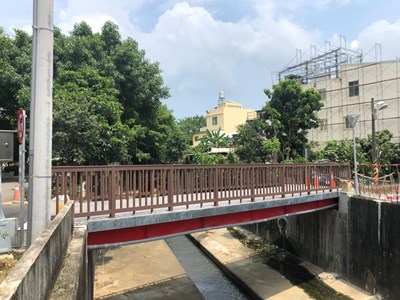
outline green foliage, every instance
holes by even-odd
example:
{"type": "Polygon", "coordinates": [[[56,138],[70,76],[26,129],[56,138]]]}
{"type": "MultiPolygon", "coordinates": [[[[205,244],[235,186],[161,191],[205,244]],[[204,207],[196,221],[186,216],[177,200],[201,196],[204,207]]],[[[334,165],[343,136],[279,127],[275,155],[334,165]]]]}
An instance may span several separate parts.
{"type": "Polygon", "coordinates": [[[16,119],[18,110],[23,101],[20,96],[22,90],[30,86],[31,58],[31,39],[29,35],[23,31],[19,30],[14,30],[15,36],[11,38],[5,34],[3,30],[0,30],[0,115],[0,129],[7,130],[15,129],[16,119]]]}
{"type": "Polygon", "coordinates": [[[262,145],[265,151],[269,162],[277,162],[277,157],[281,148],[281,144],[279,140],[276,138],[271,138],[273,139],[265,140],[263,141],[262,145]]]}
{"type": "MultiPolygon", "coordinates": [[[[351,140],[342,140],[338,141],[330,141],[325,144],[323,148],[315,153],[315,159],[328,159],[335,162],[353,162],[353,145],[351,140]]],[[[377,151],[379,155],[379,163],[386,164],[395,164],[400,162],[400,143],[392,143],[391,141],[393,134],[386,130],[376,132],[376,137],[377,151]]],[[[356,154],[358,163],[371,163],[372,161],[371,155],[372,143],[371,135],[367,138],[356,138],[356,154]]]]}
{"type": "Polygon", "coordinates": [[[185,144],[190,145],[192,145],[192,138],[194,134],[200,131],[200,129],[206,126],[206,119],[204,116],[196,115],[192,117],[187,117],[182,119],[178,121],[178,127],[181,131],[183,135],[185,140],[185,144]]]}
{"type": "Polygon", "coordinates": [[[219,128],[218,131],[211,131],[207,129],[204,136],[201,139],[201,143],[206,149],[209,148],[216,147],[214,148],[228,147],[231,143],[231,138],[227,136],[223,133],[221,132],[221,128],[219,128]]]}
{"type": "Polygon", "coordinates": [[[122,106],[116,99],[118,91],[112,87],[110,80],[100,76],[96,70],[88,67],[84,67],[76,71],[61,71],[55,83],[53,126],[53,153],[58,163],[63,165],[98,164],[107,164],[115,162],[128,163],[130,158],[127,152],[127,136],[129,136],[129,128],[121,123],[122,106]]]}
{"type": "MultiPolygon", "coordinates": [[[[105,22],[100,33],[95,33],[86,22],[76,23],[70,35],[65,35],[56,27],[54,33],[54,54],[53,155],[58,164],[108,164],[116,162],[127,164],[136,163],[152,163],[175,162],[181,159],[184,148],[184,142],[171,111],[169,111],[160,101],[169,97],[169,89],[165,87],[158,63],[147,59],[143,50],[139,49],[138,43],[130,38],[122,40],[117,25],[111,22],[105,22]]],[[[5,129],[14,129],[18,107],[25,107],[29,117],[31,64],[31,37],[23,31],[15,30],[15,37],[6,36],[0,29],[0,106],[0,128],[5,129]]]]}
{"type": "Polygon", "coordinates": [[[159,113],[159,117],[157,120],[157,130],[160,134],[158,136],[157,144],[160,148],[160,162],[165,163],[174,163],[181,162],[183,157],[184,151],[186,150],[187,146],[185,142],[185,138],[170,110],[164,105],[160,107],[159,113]]]}
{"type": "Polygon", "coordinates": [[[266,161],[267,157],[267,150],[264,145],[266,140],[265,139],[264,128],[263,123],[257,120],[252,121],[238,126],[238,130],[236,144],[236,148],[235,152],[238,156],[241,161],[245,163],[261,163],[266,161]]]}
{"type": "Polygon", "coordinates": [[[225,157],[221,154],[209,154],[201,152],[195,152],[192,159],[192,164],[204,164],[208,165],[215,164],[224,164],[226,161],[225,157]]]}
{"type": "Polygon", "coordinates": [[[281,142],[279,157],[280,160],[287,160],[302,154],[303,150],[307,143],[307,134],[310,129],[318,127],[318,117],[316,113],[322,108],[321,95],[314,89],[309,89],[303,90],[299,82],[291,79],[286,79],[273,86],[273,93],[266,88],[265,93],[270,100],[263,109],[263,120],[266,121],[266,138],[276,138],[281,142]]]}

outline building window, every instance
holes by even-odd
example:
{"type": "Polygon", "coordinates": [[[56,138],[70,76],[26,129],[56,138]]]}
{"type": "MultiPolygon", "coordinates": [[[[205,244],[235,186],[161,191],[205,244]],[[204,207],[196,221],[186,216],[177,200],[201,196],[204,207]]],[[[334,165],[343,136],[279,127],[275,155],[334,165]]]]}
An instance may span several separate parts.
{"type": "Polygon", "coordinates": [[[317,91],[319,92],[321,96],[321,100],[324,101],[326,101],[326,89],[322,89],[317,91]]]}
{"type": "Polygon", "coordinates": [[[349,97],[358,96],[359,96],[359,82],[358,80],[356,81],[349,82],[349,97]]]}
{"type": "Polygon", "coordinates": [[[218,123],[218,118],[216,117],[212,117],[212,125],[217,125],[218,123]]]}
{"type": "Polygon", "coordinates": [[[327,131],[328,129],[328,124],[327,119],[320,119],[320,131],[327,131]]]}

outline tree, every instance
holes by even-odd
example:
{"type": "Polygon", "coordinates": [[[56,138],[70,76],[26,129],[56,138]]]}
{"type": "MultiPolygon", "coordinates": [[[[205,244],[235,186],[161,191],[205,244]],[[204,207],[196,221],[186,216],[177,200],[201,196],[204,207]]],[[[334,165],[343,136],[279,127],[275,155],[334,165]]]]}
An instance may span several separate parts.
{"type": "Polygon", "coordinates": [[[28,34],[21,30],[14,30],[15,36],[11,38],[5,34],[2,28],[0,26],[0,113],[0,129],[15,129],[16,119],[19,106],[20,107],[24,107],[29,101],[30,97],[26,99],[23,97],[27,91],[29,96],[30,77],[31,79],[31,39],[28,34]]]}
{"type": "Polygon", "coordinates": [[[178,120],[178,127],[181,131],[184,137],[186,145],[192,145],[192,138],[194,134],[200,131],[200,129],[206,126],[206,119],[204,116],[196,115],[192,117],[187,117],[180,120],[178,120]]]}
{"type": "Polygon", "coordinates": [[[116,97],[118,92],[109,80],[100,76],[94,68],[84,67],[76,71],[61,71],[55,83],[53,126],[53,153],[59,164],[79,165],[108,164],[115,162],[128,163],[130,159],[128,152],[129,128],[121,123],[122,107],[116,97]]]}
{"type": "MultiPolygon", "coordinates": [[[[64,105],[56,105],[55,115],[65,115],[63,109],[74,115],[66,106],[68,101],[77,103],[82,102],[81,110],[86,111],[87,116],[96,119],[97,129],[101,129],[102,134],[98,137],[100,142],[95,144],[98,150],[102,149],[104,156],[87,147],[81,149],[86,153],[88,158],[96,152],[98,159],[88,159],[84,161],[96,164],[118,161],[122,163],[159,163],[167,159],[163,143],[168,140],[170,132],[169,128],[175,126],[176,122],[171,113],[165,108],[161,101],[169,96],[168,88],[164,86],[158,63],[150,62],[145,56],[145,52],[139,49],[137,42],[130,38],[122,40],[116,24],[107,21],[102,28],[101,33],[94,33],[88,24],[82,22],[75,25],[71,35],[67,36],[56,29],[54,45],[55,59],[54,73],[56,81],[67,72],[76,72],[70,74],[78,77],[81,82],[76,82],[61,92],[69,96],[64,98],[64,105]],[[89,69],[96,78],[90,86],[79,74],[89,69]],[[103,84],[105,79],[107,85],[103,84]]],[[[54,126],[58,150],[65,145],[63,153],[67,153],[67,143],[62,143],[62,138],[68,137],[57,130],[58,126],[54,126]]],[[[94,130],[92,136],[96,136],[96,128],[86,127],[88,131],[94,130]]],[[[55,89],[55,95],[58,89],[62,89],[62,85],[57,85],[55,89]]]]}
{"type": "Polygon", "coordinates": [[[267,157],[266,148],[262,145],[265,141],[265,131],[264,125],[261,121],[257,120],[252,121],[238,126],[238,130],[237,135],[235,152],[238,156],[241,161],[247,163],[258,163],[265,162],[267,157]]]}
{"type": "Polygon", "coordinates": [[[309,129],[318,128],[319,120],[316,112],[322,108],[321,95],[314,89],[309,89],[303,90],[299,82],[292,79],[286,79],[273,86],[273,92],[267,89],[263,90],[270,100],[263,109],[263,119],[266,123],[266,130],[267,138],[277,138],[280,142],[280,160],[289,160],[297,155],[301,154],[307,142],[307,134],[309,129]]]}
{"type": "Polygon", "coordinates": [[[201,143],[206,149],[209,148],[213,147],[217,148],[224,147],[228,147],[231,143],[231,138],[227,136],[223,133],[221,132],[221,128],[220,128],[216,131],[211,131],[207,129],[204,136],[201,139],[201,143]]]}

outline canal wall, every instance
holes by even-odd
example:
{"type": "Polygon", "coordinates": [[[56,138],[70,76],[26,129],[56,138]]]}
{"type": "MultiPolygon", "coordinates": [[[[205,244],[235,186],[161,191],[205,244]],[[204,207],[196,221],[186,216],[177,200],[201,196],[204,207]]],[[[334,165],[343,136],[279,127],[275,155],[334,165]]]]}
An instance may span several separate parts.
{"type": "Polygon", "coordinates": [[[51,223],[25,252],[18,262],[0,285],[0,300],[11,299],[25,300],[36,299],[55,299],[59,300],[92,299],[93,284],[94,276],[94,264],[93,255],[87,252],[86,241],[86,227],[74,227],[74,202],[69,200],[64,206],[51,223]]]}
{"type": "Polygon", "coordinates": [[[383,299],[400,299],[400,239],[398,235],[400,231],[400,204],[396,203],[377,201],[370,199],[354,197],[349,198],[344,192],[340,197],[339,209],[326,210],[308,214],[286,217],[278,222],[274,220],[262,223],[245,226],[250,230],[262,236],[271,242],[282,244],[282,235],[286,236],[286,247],[291,248],[296,254],[328,271],[333,272],[372,294],[377,294],[383,299]]]}

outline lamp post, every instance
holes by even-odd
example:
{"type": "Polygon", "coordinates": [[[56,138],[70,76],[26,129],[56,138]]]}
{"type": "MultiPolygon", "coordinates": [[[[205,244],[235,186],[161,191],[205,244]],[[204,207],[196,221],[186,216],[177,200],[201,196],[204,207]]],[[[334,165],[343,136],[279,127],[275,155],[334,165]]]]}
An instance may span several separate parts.
{"type": "Polygon", "coordinates": [[[357,122],[358,118],[358,116],[354,115],[350,115],[346,116],[346,127],[352,129],[353,145],[354,173],[354,180],[355,194],[358,195],[358,184],[357,165],[356,151],[355,134],[355,126],[357,122]]]}
{"type": "Polygon", "coordinates": [[[376,142],[376,138],[375,125],[376,115],[377,111],[385,109],[388,107],[386,103],[383,101],[379,101],[376,103],[374,103],[374,98],[371,98],[371,115],[372,125],[371,123],[372,131],[372,158],[373,164],[376,164],[377,162],[376,142]]]}

